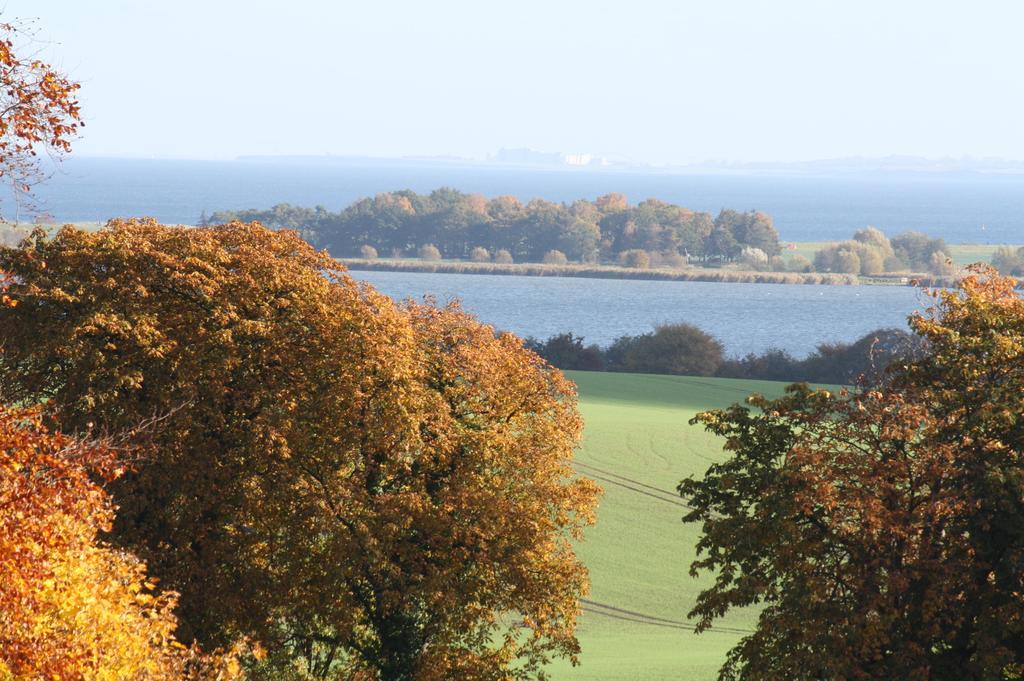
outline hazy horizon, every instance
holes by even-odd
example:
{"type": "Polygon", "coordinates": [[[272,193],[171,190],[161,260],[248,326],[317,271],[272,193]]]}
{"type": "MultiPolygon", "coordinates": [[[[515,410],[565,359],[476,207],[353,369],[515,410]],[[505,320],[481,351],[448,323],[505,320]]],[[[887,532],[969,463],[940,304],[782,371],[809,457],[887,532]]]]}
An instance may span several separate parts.
{"type": "Polygon", "coordinates": [[[170,5],[125,0],[85,3],[62,0],[8,0],[4,20],[35,17],[40,54],[82,82],[84,132],[75,153],[96,157],[231,159],[241,156],[354,156],[388,158],[448,155],[479,159],[501,148],[586,153],[650,164],[692,164],[706,161],[779,162],[890,156],[1024,159],[1024,138],[1017,119],[1024,102],[1020,65],[1024,50],[1016,35],[1024,7],[1010,2],[870,2],[841,6],[804,0],[616,4],[567,0],[556,5],[532,0],[504,6],[449,0],[434,3],[390,2],[342,4],[297,0],[286,7],[269,1],[207,3],[185,0],[170,5]]]}

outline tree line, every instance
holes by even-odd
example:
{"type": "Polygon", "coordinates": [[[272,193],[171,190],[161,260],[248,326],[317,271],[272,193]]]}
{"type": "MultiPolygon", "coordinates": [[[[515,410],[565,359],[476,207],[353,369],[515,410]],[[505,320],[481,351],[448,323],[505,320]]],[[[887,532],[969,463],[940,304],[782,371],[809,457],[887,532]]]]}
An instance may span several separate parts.
{"type": "Polygon", "coordinates": [[[943,239],[931,237],[921,232],[911,231],[899,234],[890,239],[881,231],[871,226],[855,232],[852,239],[825,247],[816,252],[813,263],[802,256],[796,256],[791,263],[791,268],[801,271],[836,272],[871,276],[897,272],[927,273],[947,276],[955,274],[957,269],[949,253],[949,248],[943,239]]]}
{"type": "Polygon", "coordinates": [[[919,337],[904,330],[889,328],[873,331],[850,343],[822,343],[804,359],[797,359],[784,350],[773,349],[736,358],[727,358],[720,340],[689,323],[661,324],[648,333],[621,336],[605,348],[592,344],[586,344],[585,339],[570,332],[554,335],[545,340],[528,337],[525,345],[559,369],[705,376],[843,385],[854,384],[864,379],[873,380],[882,375],[886,367],[898,360],[908,360],[920,357],[927,350],[919,337]]]}
{"type": "Polygon", "coordinates": [[[258,221],[273,228],[295,229],[318,248],[325,248],[338,257],[357,257],[368,253],[398,256],[424,255],[435,257],[513,262],[618,262],[631,266],[684,265],[688,259],[703,262],[738,260],[745,249],[755,249],[770,258],[780,254],[779,236],[769,215],[756,211],[722,210],[717,216],[652,199],[631,206],[624,195],[615,192],[590,201],[581,199],[567,204],[536,198],[524,204],[512,196],[485,197],[444,187],[424,195],[408,190],[383,193],[359,200],[336,214],[321,207],[311,209],[282,204],[267,210],[222,211],[202,219],[214,224],[233,220],[258,221]]]}

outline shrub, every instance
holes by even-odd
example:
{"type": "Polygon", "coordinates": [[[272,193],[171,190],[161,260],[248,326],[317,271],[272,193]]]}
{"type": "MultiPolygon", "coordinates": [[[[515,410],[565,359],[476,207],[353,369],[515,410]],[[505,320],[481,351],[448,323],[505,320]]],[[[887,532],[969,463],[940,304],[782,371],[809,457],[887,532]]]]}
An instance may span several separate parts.
{"type": "Polygon", "coordinates": [[[771,256],[769,263],[769,267],[771,271],[780,272],[786,271],[786,264],[785,259],[781,256],[771,256]]]}
{"type": "Polygon", "coordinates": [[[442,259],[442,256],[438,248],[432,244],[427,244],[420,247],[418,254],[420,259],[426,261],[438,261],[442,259]]]}
{"type": "Polygon", "coordinates": [[[648,269],[651,265],[651,259],[648,253],[642,249],[629,249],[620,253],[618,260],[621,266],[639,269],[648,269]]]}
{"type": "Polygon", "coordinates": [[[945,252],[941,251],[937,251],[931,254],[928,271],[933,274],[944,276],[951,276],[957,273],[957,266],[950,256],[945,252]]]}
{"type": "Polygon", "coordinates": [[[748,246],[743,248],[740,253],[740,263],[748,269],[760,271],[766,269],[769,263],[769,256],[762,249],[748,246]]]}
{"type": "Polygon", "coordinates": [[[360,256],[364,259],[373,260],[378,258],[378,253],[376,249],[372,246],[368,245],[364,245],[360,247],[360,256]]]}
{"type": "Polygon", "coordinates": [[[684,269],[688,267],[689,263],[687,258],[678,252],[667,252],[662,254],[661,255],[661,266],[673,269],[684,269]]]}
{"type": "Polygon", "coordinates": [[[550,250],[543,255],[543,264],[554,265],[564,265],[568,263],[568,260],[564,253],[558,250],[550,250]]]}
{"type": "Polygon", "coordinates": [[[1019,276],[1024,275],[1024,247],[1020,247],[1016,249],[1007,246],[1003,246],[998,248],[992,257],[992,265],[998,269],[1000,273],[1006,275],[1019,276]]]}
{"type": "Polygon", "coordinates": [[[788,269],[793,272],[806,273],[814,271],[814,267],[811,261],[804,256],[797,254],[790,259],[788,269]]]}
{"type": "Polygon", "coordinates": [[[475,247],[470,252],[469,258],[473,262],[490,262],[490,255],[487,249],[480,247],[475,247]]]}
{"type": "Polygon", "coordinates": [[[553,336],[542,342],[532,338],[525,339],[525,346],[559,369],[568,370],[603,371],[605,367],[602,349],[595,344],[584,346],[584,339],[570,332],[553,336]]]}
{"type": "Polygon", "coordinates": [[[608,349],[606,360],[613,370],[643,373],[708,376],[716,373],[723,358],[723,346],[717,339],[696,327],[685,323],[659,325],[654,332],[636,336],[623,336],[616,340],[608,349]]]}
{"type": "Polygon", "coordinates": [[[513,258],[509,250],[505,249],[500,249],[495,253],[494,260],[495,263],[504,264],[513,264],[513,258]]]}

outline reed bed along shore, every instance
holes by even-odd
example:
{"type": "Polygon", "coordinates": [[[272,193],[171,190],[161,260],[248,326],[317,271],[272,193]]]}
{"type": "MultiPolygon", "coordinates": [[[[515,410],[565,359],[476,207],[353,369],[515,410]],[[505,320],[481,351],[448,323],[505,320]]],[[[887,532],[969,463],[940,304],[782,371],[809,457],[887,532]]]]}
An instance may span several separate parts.
{"type": "Polygon", "coordinates": [[[641,269],[609,265],[575,264],[553,265],[538,263],[518,263],[510,264],[457,261],[428,261],[405,259],[375,259],[341,258],[342,262],[351,270],[519,276],[537,276],[708,282],[825,285],[906,285],[945,286],[951,284],[954,278],[927,276],[904,275],[865,277],[849,274],[743,271],[739,270],[691,267],[684,269],[651,268],[641,269]]]}

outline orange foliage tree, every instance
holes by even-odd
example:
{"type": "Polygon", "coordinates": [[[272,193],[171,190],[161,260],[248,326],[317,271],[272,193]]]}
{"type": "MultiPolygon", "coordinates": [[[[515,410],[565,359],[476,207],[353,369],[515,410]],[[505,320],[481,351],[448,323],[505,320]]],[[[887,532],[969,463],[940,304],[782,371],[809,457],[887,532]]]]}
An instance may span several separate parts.
{"type": "Polygon", "coordinates": [[[0,679],[108,680],[133,679],[230,678],[230,663],[220,670],[174,640],[173,593],[156,594],[140,560],[98,542],[97,533],[108,528],[114,513],[107,495],[89,476],[110,479],[119,474],[117,455],[103,444],[79,442],[44,429],[36,413],[0,408],[0,575],[0,679]]]}
{"type": "Polygon", "coordinates": [[[0,177],[6,180],[16,197],[23,200],[42,172],[37,157],[41,149],[57,157],[69,151],[81,125],[79,105],[76,96],[79,85],[40,60],[19,55],[19,46],[15,42],[26,37],[25,32],[13,23],[0,23],[0,177]]]}
{"type": "Polygon", "coordinates": [[[148,221],[127,221],[90,235],[67,227],[51,240],[40,235],[19,249],[0,250],[0,266],[16,276],[6,295],[18,305],[0,312],[0,344],[4,349],[0,399],[49,401],[60,424],[122,431],[152,416],[164,416],[140,465],[110,486],[120,509],[112,537],[142,555],[165,584],[180,592],[181,635],[219,646],[247,633],[266,643],[270,656],[254,673],[301,669],[306,676],[326,678],[364,671],[385,679],[476,678],[533,673],[551,656],[574,656],[579,649],[573,633],[587,574],[573,554],[569,540],[592,520],[597,488],[573,475],[569,463],[581,429],[572,386],[509,335],[500,336],[456,309],[400,305],[344,274],[340,265],[291,234],[239,223],[191,230],[167,228],[148,221]]]}
{"type": "Polygon", "coordinates": [[[704,478],[684,480],[679,489],[693,509],[684,520],[704,523],[699,557],[690,570],[716,572],[715,584],[701,594],[692,613],[703,630],[732,607],[757,605],[762,608],[757,630],[732,650],[720,678],[853,678],[966,679],[1019,678],[1024,671],[1024,441],[1024,303],[1015,290],[1016,282],[979,266],[954,289],[935,293],[936,307],[911,319],[913,328],[929,342],[923,358],[893,367],[880,385],[836,394],[797,385],[776,401],[754,396],[750,405],[701,414],[694,420],[724,438],[729,459],[710,468],[704,478]]]}

